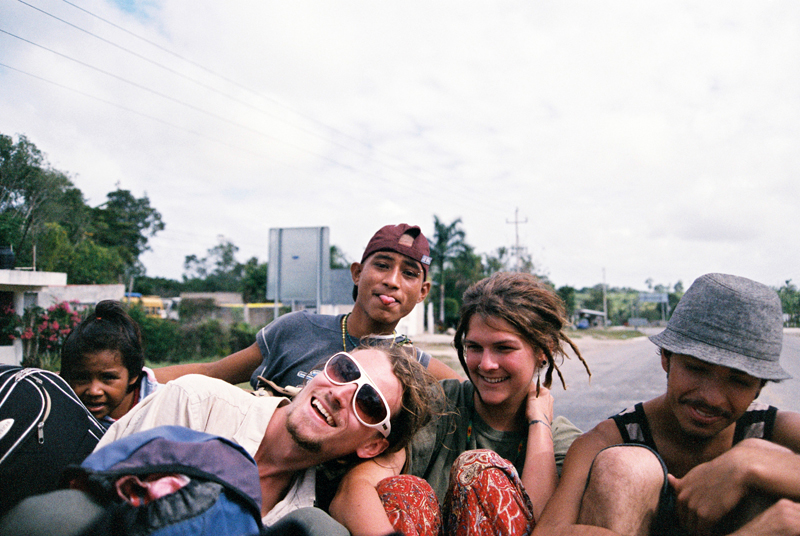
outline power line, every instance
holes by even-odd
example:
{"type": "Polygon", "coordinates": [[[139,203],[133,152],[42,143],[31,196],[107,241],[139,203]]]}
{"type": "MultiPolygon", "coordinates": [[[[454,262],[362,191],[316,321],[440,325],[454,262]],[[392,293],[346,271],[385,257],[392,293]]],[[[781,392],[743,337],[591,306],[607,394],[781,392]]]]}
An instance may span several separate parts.
{"type": "MultiPolygon", "coordinates": [[[[6,31],[0,29],[4,33],[69,60],[175,103],[215,118],[218,120],[268,138],[284,145],[309,154],[354,173],[359,172],[373,176],[384,182],[390,181],[374,172],[356,168],[329,157],[284,141],[259,130],[228,119],[221,115],[190,104],[182,100],[149,88],[142,84],[124,78],[82,61],[6,31]]],[[[177,54],[165,48],[66,0],[62,1],[112,26],[179,58],[236,86],[277,104],[319,125],[338,133],[367,147],[364,143],[318,121],[293,110],[276,100],[252,90],[191,60],[177,54]]],[[[431,187],[443,187],[442,182],[451,184],[450,194],[470,200],[481,206],[491,205],[500,206],[491,198],[482,197],[469,191],[464,191],[463,186],[449,179],[440,179],[428,171],[422,170],[431,180],[415,175],[395,166],[391,166],[369,154],[364,154],[374,162],[411,178],[424,181],[431,187]],[[434,184],[431,179],[437,180],[438,184],[434,184]]],[[[127,52],[143,60],[161,67],[174,74],[185,78],[204,87],[271,116],[269,112],[246,103],[226,93],[212,88],[144,56],[96,35],[23,1],[19,0],[23,4],[79,30],[95,37],[105,43],[127,52]]],[[[312,135],[318,135],[296,125],[291,125],[312,135]]],[[[154,117],[133,111],[148,118],[154,117]]],[[[334,141],[339,146],[352,150],[334,141]]],[[[333,141],[323,137],[328,142],[333,141]]],[[[235,147],[229,144],[224,144],[230,147],[235,147]]],[[[131,111],[130,108],[120,107],[131,111]]]]}
{"type": "Polygon", "coordinates": [[[231,144],[219,139],[214,138],[203,133],[183,127],[167,121],[159,117],[144,113],[128,107],[65,85],[5,64],[0,62],[0,66],[46,83],[100,102],[105,104],[154,121],[175,129],[180,130],[207,140],[227,147],[239,151],[264,159],[301,171],[299,168],[265,155],[231,144]]]}
{"type": "MultiPolygon", "coordinates": [[[[268,111],[245,102],[230,95],[198,82],[160,64],[97,36],[70,23],[66,23],[132,54],[164,68],[174,73],[231,99],[261,112],[285,123],[303,132],[373,160],[383,166],[413,178],[418,178],[405,170],[377,159],[371,154],[376,151],[395,160],[396,158],[380,151],[374,147],[342,131],[324,123],[291,107],[272,97],[248,87],[199,63],[194,61],[148,39],[122,27],[98,15],[67,0],[61,0],[69,5],[146,43],[234,86],[272,103],[326,130],[348,139],[362,147],[363,151],[356,152],[350,147],[328,136],[325,136],[284,119],[268,111]]],[[[57,19],[62,20],[42,10],[34,8],[57,19]]],[[[17,0],[26,5],[31,6],[22,0],[17,0]]]]}
{"type": "MultiPolygon", "coordinates": [[[[326,130],[352,141],[366,149],[366,152],[357,152],[350,148],[329,137],[320,135],[250,104],[246,105],[288,124],[301,131],[370,159],[380,165],[410,178],[424,181],[433,187],[431,180],[448,182],[452,184],[454,193],[463,197],[468,197],[461,190],[461,185],[448,179],[442,179],[432,172],[425,169],[420,170],[423,174],[428,175],[431,179],[426,179],[395,165],[389,164],[376,158],[373,153],[381,154],[397,161],[396,157],[382,151],[367,143],[321,121],[309,115],[303,113],[270,96],[253,89],[239,82],[138,34],[108,20],[68,0],[61,0],[65,3],[129,35],[199,69],[258,97],[268,101],[326,130]]],[[[490,201],[483,197],[473,197],[470,199],[483,205],[490,201]]],[[[504,208],[498,204],[496,208],[504,208]]],[[[382,177],[378,177],[382,180],[387,181],[382,177]]],[[[376,176],[373,172],[368,174],[376,176]]]]}
{"type": "Polygon", "coordinates": [[[344,164],[326,156],[285,141],[254,128],[229,119],[218,114],[186,102],[153,89],[139,83],[109,72],[103,69],[72,57],[4,30],[0,28],[0,32],[47,51],[58,56],[71,61],[152,94],[195,111],[209,116],[228,124],[267,138],[287,146],[320,158],[340,167],[353,171],[358,171],[351,166],[344,164]]]}

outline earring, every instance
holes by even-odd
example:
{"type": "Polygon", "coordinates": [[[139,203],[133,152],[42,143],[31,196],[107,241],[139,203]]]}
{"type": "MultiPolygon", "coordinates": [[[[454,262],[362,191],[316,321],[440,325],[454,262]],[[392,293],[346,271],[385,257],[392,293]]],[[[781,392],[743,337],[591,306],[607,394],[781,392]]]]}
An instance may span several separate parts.
{"type": "Polygon", "coordinates": [[[537,373],[537,377],[536,394],[538,398],[540,391],[540,387],[541,383],[540,381],[541,367],[537,373]]]}

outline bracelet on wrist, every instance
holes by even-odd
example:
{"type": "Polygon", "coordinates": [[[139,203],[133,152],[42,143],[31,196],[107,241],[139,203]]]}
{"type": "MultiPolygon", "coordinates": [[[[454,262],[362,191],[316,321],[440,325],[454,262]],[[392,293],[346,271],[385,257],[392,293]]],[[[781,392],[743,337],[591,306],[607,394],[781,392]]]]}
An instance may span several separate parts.
{"type": "Polygon", "coordinates": [[[535,424],[540,423],[544,425],[548,428],[551,428],[551,424],[543,420],[537,419],[535,419],[528,422],[528,426],[531,426],[535,424]]]}

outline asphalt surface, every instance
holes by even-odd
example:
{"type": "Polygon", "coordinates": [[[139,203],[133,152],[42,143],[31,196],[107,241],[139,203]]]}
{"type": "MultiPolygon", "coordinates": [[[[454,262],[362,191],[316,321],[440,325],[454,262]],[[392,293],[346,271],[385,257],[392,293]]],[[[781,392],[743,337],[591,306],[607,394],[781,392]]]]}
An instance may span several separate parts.
{"type": "MultiPolygon", "coordinates": [[[[567,391],[562,388],[558,379],[554,378],[552,391],[555,401],[554,414],[565,416],[583,430],[588,430],[598,422],[638,402],[650,399],[663,393],[666,386],[666,375],[662,368],[656,347],[645,337],[623,340],[602,340],[576,332],[574,340],[591,369],[592,375],[590,380],[577,358],[567,359],[560,367],[567,384],[567,391]]],[[[781,364],[794,378],[779,383],[769,382],[758,399],[784,410],[800,411],[800,329],[785,329],[781,364]]],[[[447,363],[457,371],[461,371],[453,349],[448,347],[449,339],[445,336],[414,337],[416,343],[447,363]]],[[[658,333],[660,328],[646,330],[647,335],[658,333]]]]}

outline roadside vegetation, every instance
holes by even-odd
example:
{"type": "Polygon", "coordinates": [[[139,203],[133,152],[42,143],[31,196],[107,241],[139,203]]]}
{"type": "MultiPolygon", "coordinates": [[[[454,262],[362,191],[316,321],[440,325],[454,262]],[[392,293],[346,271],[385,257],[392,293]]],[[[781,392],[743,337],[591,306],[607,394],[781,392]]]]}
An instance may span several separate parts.
{"type": "MultiPolygon", "coordinates": [[[[34,267],[38,270],[66,272],[70,284],[123,283],[128,291],[167,298],[179,296],[183,292],[235,292],[242,295],[244,303],[263,303],[267,281],[267,263],[253,257],[241,263],[237,258],[239,247],[223,235],[203,253],[185,256],[181,280],[147,276],[139,257],[150,248],[149,240],[167,227],[156,207],[152,207],[146,194],[139,198],[118,186],[98,206],[90,206],[67,173],[52,168],[43,153],[22,134],[15,139],[0,133],[0,247],[11,246],[19,266],[34,267]]],[[[605,287],[602,283],[589,287],[558,286],[524,249],[500,246],[489,252],[475,252],[459,217],[449,222],[433,214],[432,231],[429,235],[432,261],[429,277],[433,285],[428,300],[434,307],[435,331],[442,333],[455,327],[463,293],[469,285],[497,271],[522,271],[535,274],[557,289],[575,325],[581,318],[581,311],[607,312],[606,326],[658,325],[667,320],[685,290],[683,282],[658,283],[650,279],[643,282],[644,289],[605,287]],[[648,302],[643,295],[667,295],[667,303],[648,302]]],[[[200,303],[181,300],[179,320],[154,318],[134,306],[130,313],[141,324],[147,357],[155,363],[174,363],[201,358],[214,359],[251,345],[259,328],[236,320],[226,323],[214,317],[212,304],[204,312],[200,303]]],[[[0,300],[0,345],[12,344],[16,337],[35,339],[33,329],[53,326],[42,321],[43,311],[30,311],[20,317],[8,300],[0,300]]],[[[800,292],[790,279],[777,290],[781,298],[787,326],[800,326],[800,292]]],[[[26,362],[53,367],[57,365],[57,352],[50,341],[41,340],[33,351],[26,354],[26,362]]],[[[578,336],[588,335],[605,338],[623,338],[639,336],[635,330],[606,330],[602,329],[576,330],[578,336]]],[[[347,268],[352,261],[334,244],[330,251],[331,268],[347,268]]],[[[59,322],[59,338],[72,328],[59,322]]]]}

